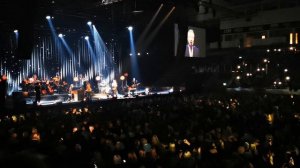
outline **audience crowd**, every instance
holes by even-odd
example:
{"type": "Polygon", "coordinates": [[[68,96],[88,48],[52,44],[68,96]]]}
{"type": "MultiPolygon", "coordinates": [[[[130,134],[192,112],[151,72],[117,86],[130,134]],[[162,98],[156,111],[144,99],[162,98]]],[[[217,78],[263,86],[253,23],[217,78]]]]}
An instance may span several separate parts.
{"type": "Polygon", "coordinates": [[[206,96],[195,94],[179,94],[122,100],[112,100],[102,104],[87,104],[82,107],[70,108],[59,107],[55,108],[39,107],[28,109],[24,113],[3,115],[0,121],[0,167],[61,168],[69,167],[78,168],[162,168],[283,168],[300,167],[300,158],[299,154],[300,138],[299,134],[300,124],[299,101],[297,96],[258,94],[248,93],[246,94],[233,94],[206,96]]]}

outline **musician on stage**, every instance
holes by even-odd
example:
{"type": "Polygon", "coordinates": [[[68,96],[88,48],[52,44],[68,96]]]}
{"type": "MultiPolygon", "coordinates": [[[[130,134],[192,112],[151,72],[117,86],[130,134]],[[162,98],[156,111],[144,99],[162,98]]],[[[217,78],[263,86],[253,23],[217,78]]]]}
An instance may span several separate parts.
{"type": "Polygon", "coordinates": [[[39,82],[37,75],[38,74],[34,74],[32,78],[33,79],[33,83],[35,83],[39,82]]]}
{"type": "Polygon", "coordinates": [[[89,101],[91,100],[92,92],[92,87],[90,83],[91,82],[86,81],[85,83],[86,85],[85,86],[85,90],[86,100],[89,101]]]}
{"type": "Polygon", "coordinates": [[[36,96],[35,102],[33,102],[37,105],[39,105],[41,100],[41,85],[38,81],[38,83],[36,83],[34,88],[36,96]]]}
{"type": "Polygon", "coordinates": [[[136,94],[137,88],[139,84],[138,82],[137,84],[137,81],[134,77],[132,83],[132,84],[128,89],[128,94],[132,96],[134,96],[136,94]]]}
{"type": "Polygon", "coordinates": [[[28,79],[26,79],[22,80],[22,82],[20,83],[20,87],[21,87],[23,92],[28,92],[29,90],[29,83],[28,79]]]}
{"type": "Polygon", "coordinates": [[[7,76],[4,74],[0,76],[0,111],[3,110],[4,110],[6,100],[8,87],[7,76]]]}
{"type": "Polygon", "coordinates": [[[68,84],[66,81],[63,81],[62,85],[60,90],[64,93],[68,93],[68,87],[69,89],[68,84]]]}
{"type": "Polygon", "coordinates": [[[117,89],[118,85],[116,80],[113,80],[112,85],[112,95],[113,97],[117,97],[118,93],[118,90],[117,89]]]}
{"type": "Polygon", "coordinates": [[[73,92],[74,85],[72,84],[71,83],[68,89],[69,99],[67,100],[71,101],[74,100],[74,90],[73,92]]]}

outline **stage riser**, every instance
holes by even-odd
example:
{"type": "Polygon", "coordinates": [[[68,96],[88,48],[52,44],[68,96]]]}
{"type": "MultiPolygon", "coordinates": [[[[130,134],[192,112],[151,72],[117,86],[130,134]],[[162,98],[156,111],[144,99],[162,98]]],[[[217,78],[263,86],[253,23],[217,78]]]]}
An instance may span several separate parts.
{"type": "MultiPolygon", "coordinates": [[[[13,92],[13,98],[14,102],[19,102],[28,101],[32,100],[34,103],[35,99],[35,93],[33,92],[28,93],[20,92],[13,92]]],[[[41,97],[41,101],[65,101],[69,99],[69,95],[67,94],[55,94],[51,95],[42,95],[41,97]]],[[[83,95],[82,97],[79,97],[83,99],[83,95]]]]}

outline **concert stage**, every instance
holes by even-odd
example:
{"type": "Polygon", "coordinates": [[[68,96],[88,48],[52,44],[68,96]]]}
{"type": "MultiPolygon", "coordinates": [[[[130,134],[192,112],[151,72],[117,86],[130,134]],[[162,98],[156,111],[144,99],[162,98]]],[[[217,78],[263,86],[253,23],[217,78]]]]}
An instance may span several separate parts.
{"type": "MultiPolygon", "coordinates": [[[[47,95],[43,95],[42,94],[40,103],[37,105],[42,106],[44,106],[60,104],[74,104],[84,102],[95,102],[104,100],[117,99],[130,99],[138,97],[142,97],[154,95],[161,95],[173,93],[173,87],[165,87],[161,88],[141,89],[133,93],[130,93],[118,94],[117,97],[113,97],[111,94],[99,93],[93,93],[90,100],[87,100],[83,92],[78,92],[78,94],[73,95],[73,99],[71,95],[71,94],[64,93],[62,94],[54,93],[56,94],[47,95]]],[[[13,99],[16,104],[21,103],[31,106],[32,105],[34,105],[35,99],[35,93],[33,92],[13,92],[13,99]]]]}

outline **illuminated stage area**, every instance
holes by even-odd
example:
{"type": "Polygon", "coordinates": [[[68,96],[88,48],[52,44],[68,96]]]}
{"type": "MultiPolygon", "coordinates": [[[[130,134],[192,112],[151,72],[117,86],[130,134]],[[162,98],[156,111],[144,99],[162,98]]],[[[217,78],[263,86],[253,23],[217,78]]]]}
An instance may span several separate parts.
{"type": "MultiPolygon", "coordinates": [[[[97,83],[101,81],[102,84],[109,85],[116,77],[116,75],[119,71],[114,60],[114,54],[115,52],[113,48],[108,48],[101,37],[95,25],[90,22],[87,23],[86,29],[81,33],[74,33],[66,32],[66,34],[58,33],[58,31],[54,24],[54,20],[50,16],[46,16],[49,28],[48,34],[39,35],[35,37],[35,44],[30,59],[26,60],[19,59],[13,60],[6,58],[0,60],[0,74],[7,74],[9,85],[9,94],[16,91],[32,91],[36,83],[46,83],[50,83],[51,87],[60,87],[64,84],[69,87],[71,84],[75,87],[79,87],[83,86],[84,82],[89,82],[93,87],[97,87],[97,83]]],[[[19,35],[18,30],[15,30],[12,40],[12,44],[10,53],[14,53],[16,48],[17,48],[19,35]]]]}

